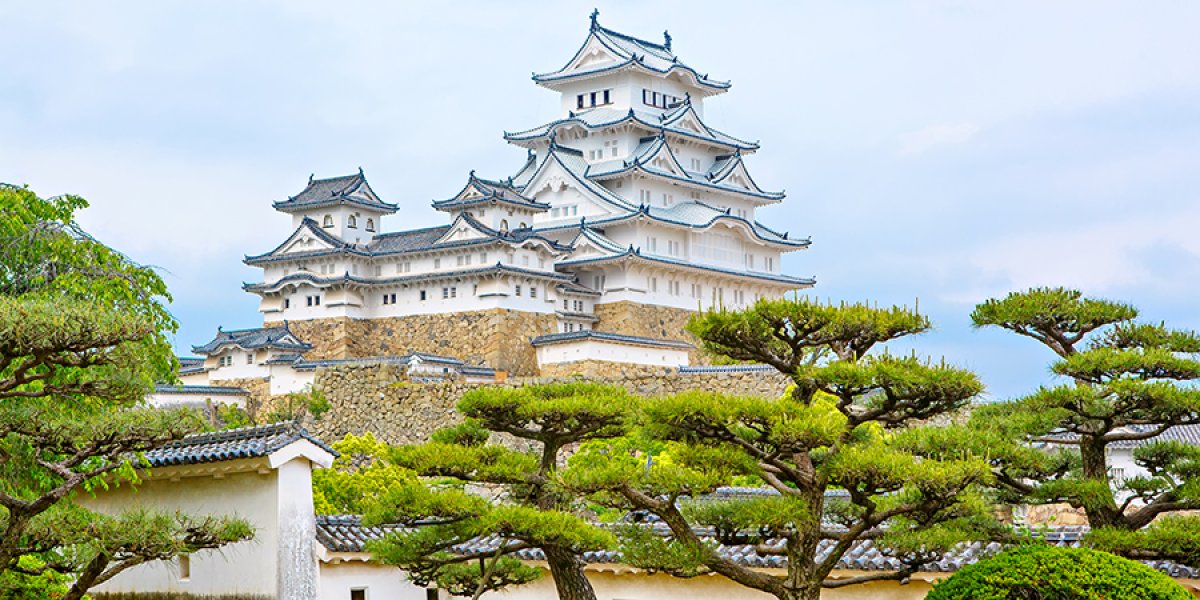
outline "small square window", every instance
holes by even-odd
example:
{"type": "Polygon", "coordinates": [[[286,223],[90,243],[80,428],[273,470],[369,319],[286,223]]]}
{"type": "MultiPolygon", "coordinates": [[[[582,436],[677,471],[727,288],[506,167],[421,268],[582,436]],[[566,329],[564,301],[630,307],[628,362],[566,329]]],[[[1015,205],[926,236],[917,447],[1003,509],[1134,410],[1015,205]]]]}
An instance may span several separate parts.
{"type": "Polygon", "coordinates": [[[367,600],[367,594],[365,588],[359,588],[355,589],[350,589],[350,600],[367,600]]]}
{"type": "Polygon", "coordinates": [[[424,302],[427,298],[427,291],[425,290],[420,290],[419,295],[419,299],[424,302]]]}

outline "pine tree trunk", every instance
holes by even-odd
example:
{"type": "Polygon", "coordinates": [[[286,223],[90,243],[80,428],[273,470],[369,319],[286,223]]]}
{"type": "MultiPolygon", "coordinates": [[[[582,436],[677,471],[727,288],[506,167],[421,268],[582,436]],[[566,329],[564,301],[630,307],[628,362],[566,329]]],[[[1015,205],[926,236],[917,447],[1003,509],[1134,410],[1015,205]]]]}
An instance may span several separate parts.
{"type": "MultiPolygon", "coordinates": [[[[1084,436],[1080,446],[1082,474],[1085,480],[1097,480],[1103,482],[1104,486],[1111,490],[1111,485],[1108,478],[1108,466],[1106,458],[1105,445],[1090,436],[1084,436]]],[[[1120,512],[1111,491],[1109,494],[1084,502],[1084,508],[1090,527],[1114,526],[1119,527],[1123,525],[1120,512]]]]}
{"type": "Polygon", "coordinates": [[[595,593],[589,581],[583,573],[583,562],[573,553],[568,550],[554,546],[545,546],[543,550],[560,600],[596,600],[595,593]]]}

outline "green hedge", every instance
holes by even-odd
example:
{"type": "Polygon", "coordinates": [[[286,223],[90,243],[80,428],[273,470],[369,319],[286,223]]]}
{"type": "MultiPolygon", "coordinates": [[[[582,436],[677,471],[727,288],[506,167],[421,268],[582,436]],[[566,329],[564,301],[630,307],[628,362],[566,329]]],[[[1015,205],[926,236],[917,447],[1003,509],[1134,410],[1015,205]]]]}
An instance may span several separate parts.
{"type": "Polygon", "coordinates": [[[1099,551],[1081,548],[1065,548],[1039,544],[1028,544],[1007,551],[964,568],[951,577],[936,584],[925,600],[1195,600],[1191,594],[1168,576],[1144,564],[1099,551]]]}

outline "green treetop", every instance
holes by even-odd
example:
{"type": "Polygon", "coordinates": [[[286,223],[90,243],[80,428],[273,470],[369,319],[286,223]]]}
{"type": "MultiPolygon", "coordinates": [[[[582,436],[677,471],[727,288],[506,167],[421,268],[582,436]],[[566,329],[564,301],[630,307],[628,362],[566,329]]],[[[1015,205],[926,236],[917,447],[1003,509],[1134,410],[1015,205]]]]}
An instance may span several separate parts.
{"type": "Polygon", "coordinates": [[[186,411],[164,412],[140,405],[155,381],[174,379],[175,360],[166,336],[176,325],[165,308],[166,288],[158,275],[90,237],[73,224],[73,214],[87,204],[78,197],[40,198],[27,189],[0,184],[0,457],[0,585],[23,589],[33,580],[71,581],[62,599],[73,600],[128,567],[249,538],[253,530],[242,520],[133,511],[115,515],[94,514],[74,502],[75,496],[101,486],[136,480],[136,455],[180,438],[203,425],[200,416],[186,411]]]}
{"type": "Polygon", "coordinates": [[[996,326],[1039,341],[1059,356],[1051,371],[1070,382],[1040,389],[1024,398],[980,408],[973,417],[974,428],[997,442],[991,445],[997,478],[1017,501],[1065,502],[1085,511],[1093,532],[1089,540],[1102,547],[1134,558],[1166,558],[1200,565],[1200,526],[1195,517],[1160,518],[1175,512],[1200,509],[1200,448],[1178,442],[1154,440],[1171,426],[1200,423],[1200,390],[1194,385],[1200,377],[1200,337],[1194,332],[1135,322],[1138,312],[1128,304],[1084,297],[1078,290],[1040,288],[981,303],[971,315],[976,327],[996,326]],[[1106,459],[1114,444],[1137,444],[1132,457],[1148,474],[1113,482],[1106,459]],[[1052,448],[1048,451],[1030,449],[1030,442],[1052,448]]]}
{"type": "Polygon", "coordinates": [[[525,549],[541,549],[561,599],[594,600],[595,594],[584,573],[581,553],[614,546],[615,538],[580,515],[582,505],[558,483],[557,474],[566,452],[583,442],[621,435],[636,404],[631,396],[589,383],[528,385],[522,388],[487,387],[470,391],[457,405],[466,423],[437,432],[429,443],[387,449],[359,449],[374,460],[352,460],[358,466],[327,477],[351,482],[380,481],[365,501],[343,495],[335,482],[318,481],[318,488],[332,510],[362,511],[367,523],[398,523],[413,526],[367,546],[379,560],[402,567],[418,585],[434,583],[456,595],[478,595],[507,585],[528,582],[540,573],[511,555],[525,549]],[[463,544],[488,539],[487,551],[462,550],[463,544]],[[509,440],[508,444],[488,443],[492,436],[509,440]]]}
{"type": "Polygon", "coordinates": [[[627,563],[686,577],[714,571],[740,584],[785,599],[817,599],[821,590],[883,580],[903,580],[959,542],[975,538],[993,525],[977,488],[991,480],[987,462],[966,452],[955,457],[935,457],[925,452],[938,428],[922,426],[923,421],[957,411],[983,390],[977,378],[968,371],[912,358],[869,353],[883,342],[928,330],[928,319],[906,308],[879,309],[863,305],[826,305],[804,300],[764,300],[745,310],[712,312],[695,317],[688,327],[710,351],[735,359],[768,363],[791,378],[795,386],[779,399],[733,397],[698,391],[646,401],[639,433],[666,449],[649,460],[620,444],[588,443],[562,475],[568,487],[610,506],[653,513],[670,529],[665,539],[636,526],[625,530],[622,551],[627,563]],[[903,563],[901,570],[828,580],[838,562],[858,541],[869,539],[903,563]],[[755,544],[759,553],[786,556],[786,573],[776,575],[738,564],[718,553],[713,543],[697,534],[697,527],[711,527],[720,543],[755,544]],[[709,495],[715,488],[749,480],[764,483],[774,495],[725,500],[709,495]]]}

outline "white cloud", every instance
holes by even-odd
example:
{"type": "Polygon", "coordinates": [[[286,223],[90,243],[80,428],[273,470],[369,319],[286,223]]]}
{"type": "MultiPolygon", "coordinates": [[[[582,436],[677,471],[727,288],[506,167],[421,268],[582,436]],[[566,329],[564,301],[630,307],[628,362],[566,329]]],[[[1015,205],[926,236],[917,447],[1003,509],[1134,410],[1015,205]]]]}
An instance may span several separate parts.
{"type": "Polygon", "coordinates": [[[1078,288],[1094,294],[1112,294],[1137,290],[1139,294],[1156,293],[1179,297],[1200,295],[1200,281],[1181,275],[1189,262],[1194,268],[1200,265],[1200,201],[1197,206],[1172,213],[1158,212],[1086,226],[1075,226],[1066,222],[1059,230],[1019,233],[988,242],[957,261],[951,256],[940,260],[960,262],[968,275],[957,288],[952,286],[939,296],[947,302],[970,304],[1014,290],[1038,286],[1066,286],[1078,288]],[[1164,277],[1155,259],[1165,249],[1172,255],[1176,277],[1164,277]]]}
{"type": "Polygon", "coordinates": [[[925,128],[920,130],[906,133],[900,135],[901,148],[899,154],[903,156],[911,156],[918,155],[939,147],[965,143],[981,131],[980,127],[973,123],[959,123],[955,124],[942,124],[925,128]]]}

